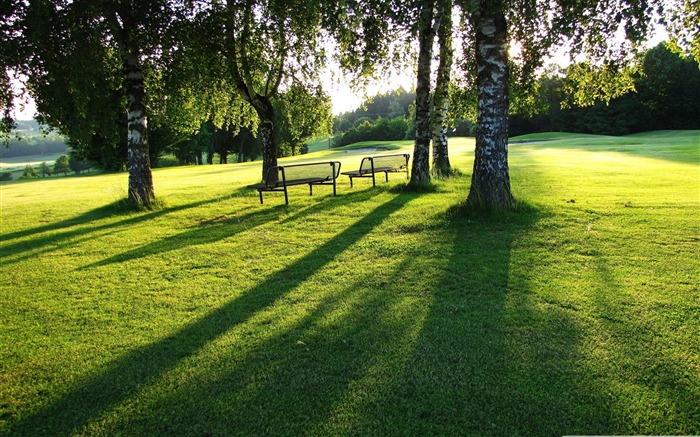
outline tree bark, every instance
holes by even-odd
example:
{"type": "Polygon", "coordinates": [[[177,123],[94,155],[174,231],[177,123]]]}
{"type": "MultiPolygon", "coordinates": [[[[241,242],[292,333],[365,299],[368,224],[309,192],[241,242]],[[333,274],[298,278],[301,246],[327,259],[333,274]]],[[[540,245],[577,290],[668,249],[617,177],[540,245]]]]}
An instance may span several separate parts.
{"type": "MultiPolygon", "coordinates": [[[[250,27],[253,21],[252,10],[253,1],[249,0],[244,9],[244,22],[243,29],[238,29],[234,19],[240,6],[235,1],[229,0],[225,3],[228,11],[228,19],[226,27],[229,60],[228,64],[235,85],[239,95],[255,109],[259,119],[259,132],[262,145],[263,158],[262,179],[264,180],[269,169],[277,165],[277,146],[274,127],[275,113],[271,98],[276,95],[284,73],[284,61],[286,54],[286,42],[283,37],[279,47],[279,63],[275,72],[268,72],[265,89],[260,93],[256,92],[253,85],[251,66],[246,49],[250,36],[250,27]]],[[[279,34],[284,35],[283,28],[279,34]]]]}
{"type": "Polygon", "coordinates": [[[118,20],[116,12],[109,12],[107,15],[112,33],[118,45],[124,73],[124,84],[128,115],[127,120],[127,168],[129,173],[128,200],[134,204],[150,207],[155,199],[150,162],[147,123],[147,113],[145,101],[145,83],[142,68],[139,59],[138,45],[134,43],[130,34],[131,29],[135,27],[133,18],[127,13],[122,13],[118,20]]]}
{"type": "Polygon", "coordinates": [[[416,83],[416,136],[414,146],[414,154],[411,174],[410,185],[427,185],[430,181],[429,152],[431,136],[430,123],[430,75],[431,69],[432,47],[435,35],[435,27],[433,22],[435,18],[434,9],[434,0],[423,1],[419,19],[419,50],[416,83]]]}
{"type": "MultiPolygon", "coordinates": [[[[259,132],[262,145],[263,159],[262,178],[265,179],[269,168],[277,166],[277,146],[275,136],[274,120],[275,118],[274,109],[269,99],[265,98],[260,98],[262,105],[255,106],[259,119],[259,132]]],[[[276,177],[276,174],[272,174],[271,177],[276,177]]]]}
{"type": "Polygon", "coordinates": [[[433,96],[433,113],[431,117],[431,124],[433,147],[433,172],[438,178],[450,176],[451,166],[448,153],[447,122],[447,116],[449,109],[449,86],[453,52],[452,47],[452,0],[440,0],[439,8],[440,24],[438,30],[439,52],[439,63],[437,75],[436,87],[433,96]]]}
{"type": "Polygon", "coordinates": [[[508,81],[509,77],[507,47],[507,24],[504,14],[494,2],[482,1],[475,16],[477,76],[478,108],[475,157],[471,185],[467,201],[468,206],[477,209],[504,211],[514,208],[514,201],[511,192],[508,162],[508,113],[509,109],[508,90],[508,81]]]}

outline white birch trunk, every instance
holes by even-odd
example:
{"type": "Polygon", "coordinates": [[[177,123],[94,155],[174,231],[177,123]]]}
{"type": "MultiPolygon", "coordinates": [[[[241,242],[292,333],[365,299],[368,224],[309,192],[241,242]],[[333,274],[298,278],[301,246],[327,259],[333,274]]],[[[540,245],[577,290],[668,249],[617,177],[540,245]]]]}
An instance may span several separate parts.
{"type": "Polygon", "coordinates": [[[424,185],[430,183],[429,152],[431,135],[430,124],[430,76],[432,52],[435,30],[433,23],[434,17],[434,1],[425,1],[422,7],[419,19],[419,49],[416,84],[416,135],[410,185],[424,185]]]}
{"type": "Polygon", "coordinates": [[[478,113],[475,157],[470,191],[466,203],[473,208],[491,210],[508,210],[513,208],[514,200],[511,193],[508,162],[508,80],[509,76],[507,48],[508,41],[506,20],[501,10],[491,10],[495,6],[489,2],[480,2],[480,13],[475,15],[478,106],[478,113]]]}
{"type": "Polygon", "coordinates": [[[449,160],[447,130],[447,117],[449,109],[449,94],[450,72],[452,61],[452,0],[440,0],[439,12],[440,24],[438,29],[439,51],[439,62],[436,85],[433,97],[433,113],[431,117],[431,124],[433,148],[433,172],[438,178],[450,176],[451,170],[451,165],[449,160]]]}
{"type": "Polygon", "coordinates": [[[125,74],[125,92],[128,112],[127,127],[128,154],[127,167],[129,174],[128,198],[130,202],[149,207],[155,199],[149,153],[144,77],[136,53],[131,51],[122,55],[125,74]]]}

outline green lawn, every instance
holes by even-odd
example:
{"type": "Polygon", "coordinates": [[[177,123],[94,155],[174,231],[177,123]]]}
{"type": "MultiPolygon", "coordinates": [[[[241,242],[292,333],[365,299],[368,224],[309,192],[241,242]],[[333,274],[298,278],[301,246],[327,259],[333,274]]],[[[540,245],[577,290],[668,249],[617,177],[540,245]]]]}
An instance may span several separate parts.
{"type": "MultiPolygon", "coordinates": [[[[440,182],[428,193],[405,192],[401,173],[372,188],[370,180],[340,181],[336,198],[329,187],[291,188],[288,208],[280,193],[267,194],[261,206],[256,192],[243,187],[260,179],[260,163],[163,168],[154,171],[155,190],[164,205],[159,211],[124,213],[112,206],[125,196],[127,174],[1,183],[0,286],[0,434],[17,435],[451,435],[700,434],[700,259],[700,131],[651,133],[618,138],[556,134],[516,138],[509,149],[513,190],[522,205],[517,213],[496,217],[466,215],[460,206],[467,196],[473,152],[472,139],[453,139],[450,144],[451,161],[465,176],[440,182]]],[[[346,171],[357,167],[364,153],[336,148],[282,161],[338,160],[346,171]]],[[[388,149],[412,153],[410,142],[399,142],[388,149]]]]}

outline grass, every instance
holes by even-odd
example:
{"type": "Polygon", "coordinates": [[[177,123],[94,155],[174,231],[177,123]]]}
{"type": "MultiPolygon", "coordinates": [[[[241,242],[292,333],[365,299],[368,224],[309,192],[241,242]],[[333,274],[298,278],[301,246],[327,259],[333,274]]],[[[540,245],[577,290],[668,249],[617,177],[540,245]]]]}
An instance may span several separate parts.
{"type": "MultiPolygon", "coordinates": [[[[155,169],[155,191],[165,206],[152,212],[126,213],[113,206],[125,195],[126,174],[3,183],[0,187],[2,214],[0,289],[0,433],[11,435],[325,435],[700,434],[700,298],[698,287],[700,133],[654,133],[617,138],[552,135],[547,142],[512,143],[510,154],[513,191],[522,204],[518,212],[499,217],[466,216],[461,207],[469,186],[473,140],[457,139],[450,142],[451,160],[465,175],[436,182],[432,193],[404,192],[402,175],[391,175],[389,184],[358,180],[353,189],[343,180],[335,198],[328,187],[318,187],[311,198],[303,187],[292,188],[287,208],[281,194],[266,194],[264,206],[258,203],[257,192],[243,188],[261,177],[259,163],[155,169]]],[[[344,169],[357,166],[363,154],[324,150],[287,161],[340,159],[344,169]]]]}

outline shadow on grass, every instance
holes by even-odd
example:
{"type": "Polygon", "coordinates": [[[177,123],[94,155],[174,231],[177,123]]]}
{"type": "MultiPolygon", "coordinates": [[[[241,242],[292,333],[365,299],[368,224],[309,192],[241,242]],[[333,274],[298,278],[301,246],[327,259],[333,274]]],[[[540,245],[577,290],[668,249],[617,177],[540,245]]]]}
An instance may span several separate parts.
{"type": "MultiPolygon", "coordinates": [[[[189,230],[127,251],[109,258],[83,267],[85,269],[125,262],[184,248],[197,245],[204,245],[222,240],[284,216],[285,212],[290,211],[289,207],[285,205],[268,206],[263,204],[262,209],[244,214],[235,214],[218,217],[193,225],[189,230]]],[[[322,211],[327,212],[347,204],[363,202],[379,194],[383,190],[366,190],[330,200],[321,198],[319,202],[309,207],[304,207],[298,211],[293,209],[291,215],[282,219],[281,224],[289,223],[322,211]]]]}
{"type": "MultiPolygon", "coordinates": [[[[46,434],[57,435],[78,433],[112,409],[118,406],[188,358],[193,356],[225,333],[246,322],[289,293],[384,221],[388,216],[402,208],[413,197],[409,196],[397,196],[369,212],[357,222],[329,240],[317,249],[274,274],[253,288],[194,323],[158,342],[136,350],[115,361],[100,373],[44,408],[28,416],[10,429],[11,433],[26,435],[46,434]]],[[[157,429],[142,429],[139,434],[148,433],[159,434],[157,429]]],[[[203,393],[203,401],[209,394],[203,393]]],[[[208,413],[200,411],[204,416],[208,413]]]]}
{"type": "Polygon", "coordinates": [[[98,232],[111,232],[119,228],[131,226],[157,218],[161,216],[220,202],[226,199],[218,197],[158,210],[140,213],[127,213],[121,210],[114,204],[106,205],[84,213],[78,216],[55,223],[28,229],[0,236],[0,241],[20,240],[3,246],[2,251],[2,257],[4,263],[15,263],[41,253],[57,250],[68,245],[76,244],[75,238],[91,239],[98,232]],[[120,217],[126,215],[125,219],[104,223],[100,221],[113,217],[120,217]]]}
{"type": "MultiPolygon", "coordinates": [[[[594,266],[591,270],[593,287],[590,291],[597,318],[598,333],[608,340],[597,347],[611,359],[596,364],[590,371],[598,375],[597,383],[610,391],[610,403],[613,410],[613,432],[617,434],[668,435],[698,435],[700,431],[700,380],[695,376],[700,368],[692,370],[691,357],[699,351],[700,342],[697,333],[700,326],[700,308],[697,304],[697,295],[690,284],[683,284],[682,274],[663,285],[665,290],[645,282],[656,267],[640,258],[634,268],[639,270],[636,275],[610,263],[610,258],[624,257],[617,248],[608,248],[594,258],[594,266]],[[674,299],[667,299],[666,290],[673,290],[674,299]],[[637,283],[633,283],[639,278],[646,278],[637,283]]],[[[662,249],[653,256],[672,260],[677,254],[672,251],[664,253],[662,249]]]]}
{"type": "Polygon", "coordinates": [[[405,431],[417,435],[557,435],[580,432],[600,432],[606,430],[606,409],[600,405],[599,393],[589,393],[580,384],[576,362],[580,334],[574,321],[563,312],[537,306],[529,284],[537,261],[528,250],[526,237],[543,214],[529,205],[520,205],[519,211],[498,217],[466,213],[456,208],[447,212],[446,219],[452,239],[450,253],[442,255],[442,277],[438,279],[431,304],[413,354],[401,374],[397,376],[393,392],[385,401],[387,407],[373,415],[369,428],[360,430],[358,434],[390,432],[381,422],[405,422],[405,431]],[[379,424],[379,429],[373,429],[371,424],[379,424]]]}
{"type": "Polygon", "coordinates": [[[239,330],[204,353],[205,340],[187,350],[189,356],[201,351],[196,369],[174,368],[174,358],[157,373],[169,373],[159,385],[166,388],[156,398],[130,399],[123,407],[127,414],[115,418],[107,427],[108,433],[190,435],[340,435],[554,435],[610,431],[609,411],[602,393],[586,386],[577,357],[581,334],[574,319],[560,308],[540,305],[532,296],[530,267],[537,264],[526,237],[543,213],[525,204],[518,212],[498,217],[467,215],[456,207],[442,214],[433,227],[409,226],[392,230],[396,240],[387,242],[369,232],[409,201],[409,195],[402,194],[380,207],[308,256],[285,269],[207,320],[225,324],[214,332],[205,324],[206,340],[218,341],[221,333],[239,330]],[[319,295],[294,290],[316,274],[316,281],[334,280],[335,271],[322,272],[326,264],[361,240],[363,245],[353,250],[373,249],[373,269],[357,269],[354,280],[339,289],[323,285],[319,295]],[[265,311],[275,304],[285,308],[287,316],[265,311]],[[380,268],[392,259],[391,270],[380,268]],[[262,294],[255,302],[252,293],[262,294]]]}

